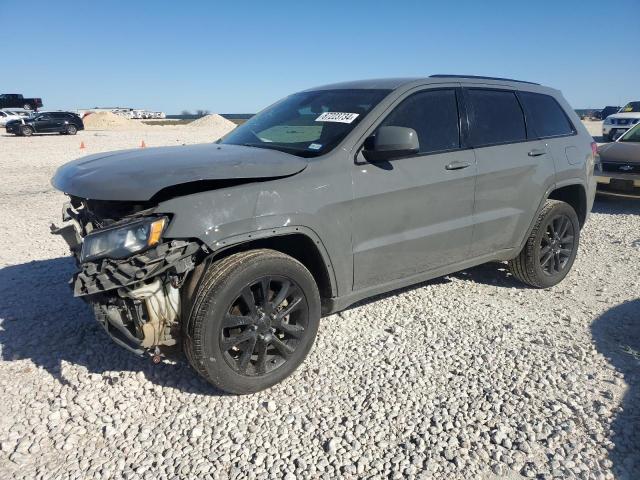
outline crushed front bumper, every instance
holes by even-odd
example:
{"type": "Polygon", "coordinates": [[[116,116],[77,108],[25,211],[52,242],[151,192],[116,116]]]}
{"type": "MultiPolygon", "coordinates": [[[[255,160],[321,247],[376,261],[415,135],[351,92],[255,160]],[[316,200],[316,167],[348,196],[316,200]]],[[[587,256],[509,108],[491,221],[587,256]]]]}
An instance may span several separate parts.
{"type": "Polygon", "coordinates": [[[93,262],[88,262],[80,265],[81,270],[74,275],[73,282],[73,290],[75,296],[91,295],[116,289],[122,287],[128,287],[146,281],[170,270],[172,274],[180,276],[193,269],[195,265],[193,256],[200,250],[200,245],[194,242],[178,241],[173,241],[169,243],[165,243],[145,252],[123,260],[103,259],[93,262]]]}
{"type": "Polygon", "coordinates": [[[82,242],[82,229],[75,219],[61,228],[51,227],[52,233],[63,236],[74,255],[79,269],[70,281],[75,296],[81,298],[92,306],[96,319],[117,344],[140,356],[146,351],[153,352],[157,347],[175,345],[180,331],[180,297],[179,290],[187,275],[195,267],[202,250],[200,243],[183,240],[172,240],[125,259],[103,258],[95,261],[80,263],[79,258],[82,242]]]}

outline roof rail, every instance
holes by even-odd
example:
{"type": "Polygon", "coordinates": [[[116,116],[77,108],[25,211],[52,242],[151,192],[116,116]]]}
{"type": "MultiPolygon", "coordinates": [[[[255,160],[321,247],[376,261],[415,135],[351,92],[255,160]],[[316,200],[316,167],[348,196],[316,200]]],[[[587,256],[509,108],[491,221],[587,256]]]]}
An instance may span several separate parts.
{"type": "Polygon", "coordinates": [[[434,74],[429,76],[431,78],[466,78],[473,79],[494,80],[505,81],[523,83],[537,85],[541,85],[538,83],[532,82],[513,79],[507,78],[495,77],[481,76],[467,75],[445,74],[434,74]]]}

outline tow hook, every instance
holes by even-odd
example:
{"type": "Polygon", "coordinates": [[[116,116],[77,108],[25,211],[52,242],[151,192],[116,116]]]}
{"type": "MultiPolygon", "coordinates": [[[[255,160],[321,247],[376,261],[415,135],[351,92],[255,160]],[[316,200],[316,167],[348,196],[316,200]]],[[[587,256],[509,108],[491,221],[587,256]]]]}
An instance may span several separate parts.
{"type": "Polygon", "coordinates": [[[161,354],[160,350],[158,346],[156,346],[154,352],[152,356],[152,361],[154,364],[158,364],[162,362],[161,354]]]}

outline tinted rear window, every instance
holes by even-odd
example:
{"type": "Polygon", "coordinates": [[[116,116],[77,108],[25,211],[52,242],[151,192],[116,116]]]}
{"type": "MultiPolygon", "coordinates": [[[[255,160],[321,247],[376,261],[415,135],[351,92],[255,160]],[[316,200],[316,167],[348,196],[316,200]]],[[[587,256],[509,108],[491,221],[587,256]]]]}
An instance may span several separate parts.
{"type": "Polygon", "coordinates": [[[471,89],[467,91],[471,109],[471,139],[474,146],[484,146],[488,145],[522,141],[526,139],[526,131],[523,113],[514,92],[506,91],[471,89]]]}
{"type": "Polygon", "coordinates": [[[395,108],[383,122],[380,126],[397,126],[413,128],[417,134],[421,153],[427,153],[455,149],[460,147],[459,125],[456,95],[455,90],[431,90],[417,93],[404,100],[399,106],[395,108]]]}
{"type": "Polygon", "coordinates": [[[548,95],[526,92],[520,92],[519,95],[527,112],[529,121],[537,136],[544,138],[557,136],[570,135],[574,133],[574,129],[563,110],[554,98],[548,95]]]}

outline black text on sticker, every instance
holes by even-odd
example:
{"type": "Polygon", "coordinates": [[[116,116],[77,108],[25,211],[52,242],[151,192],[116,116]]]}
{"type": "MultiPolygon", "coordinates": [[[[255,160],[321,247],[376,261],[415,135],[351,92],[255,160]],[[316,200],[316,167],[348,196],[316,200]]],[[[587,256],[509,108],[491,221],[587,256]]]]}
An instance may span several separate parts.
{"type": "Polygon", "coordinates": [[[351,123],[358,117],[359,113],[334,112],[325,112],[318,116],[315,121],[322,122],[332,122],[347,123],[351,123]]]}

